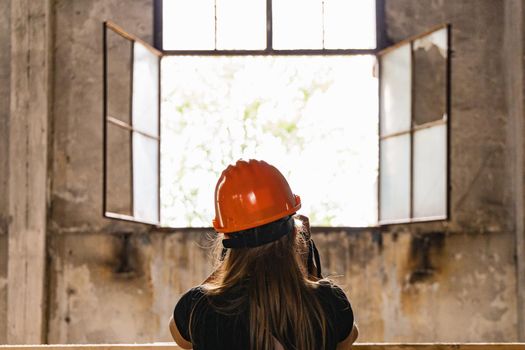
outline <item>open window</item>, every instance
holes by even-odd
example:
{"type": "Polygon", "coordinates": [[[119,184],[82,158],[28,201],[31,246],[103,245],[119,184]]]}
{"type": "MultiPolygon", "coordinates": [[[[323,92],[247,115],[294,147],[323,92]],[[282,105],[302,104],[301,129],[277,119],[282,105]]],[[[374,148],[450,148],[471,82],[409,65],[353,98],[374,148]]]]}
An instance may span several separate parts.
{"type": "Polygon", "coordinates": [[[448,218],[449,186],[449,155],[450,83],[450,31],[448,26],[442,26],[426,33],[404,41],[384,50],[379,53],[380,77],[380,137],[379,194],[379,224],[398,223],[421,221],[443,220],[448,218]]]}
{"type": "Polygon", "coordinates": [[[160,221],[160,205],[159,201],[160,173],[160,67],[161,53],[141,40],[125,32],[114,23],[108,22],[104,24],[104,178],[103,212],[105,217],[158,225],[160,221]]]}
{"type": "MultiPolygon", "coordinates": [[[[293,6],[288,8],[276,0],[259,0],[257,10],[247,9],[248,23],[235,19],[236,6],[244,6],[242,1],[209,0],[196,5],[185,0],[169,1],[170,19],[179,36],[157,38],[165,50],[158,51],[109,21],[104,27],[104,217],[168,227],[208,227],[210,221],[214,181],[225,166],[239,157],[265,158],[280,168],[291,181],[292,187],[312,204],[303,208],[314,226],[357,227],[448,219],[450,80],[449,27],[443,26],[380,51],[382,37],[374,24],[370,35],[357,35],[353,38],[337,35],[336,28],[348,24],[339,14],[348,12],[349,1],[321,0],[311,2],[311,15],[318,19],[321,30],[308,34],[311,40],[307,42],[302,31],[286,33],[285,20],[297,21],[293,6]],[[257,80],[272,77],[294,86],[297,92],[276,86],[261,87],[257,80]],[[294,102],[299,109],[279,109],[284,102],[272,98],[272,94],[294,102]],[[251,28],[244,33],[257,39],[235,38],[239,26],[251,28]],[[228,99],[239,92],[241,104],[228,99]],[[186,37],[192,32],[198,33],[195,41],[186,37]],[[320,78],[328,73],[333,74],[325,82],[320,78]],[[232,82],[241,75],[246,81],[232,82]]],[[[374,0],[359,2],[364,9],[363,14],[375,19],[377,9],[374,0]]]]}

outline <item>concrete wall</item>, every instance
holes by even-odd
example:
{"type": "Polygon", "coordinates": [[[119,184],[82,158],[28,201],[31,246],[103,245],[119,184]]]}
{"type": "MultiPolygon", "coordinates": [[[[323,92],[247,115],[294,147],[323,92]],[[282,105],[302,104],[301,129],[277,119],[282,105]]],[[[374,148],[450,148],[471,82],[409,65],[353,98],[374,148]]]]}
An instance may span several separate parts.
{"type": "Polygon", "coordinates": [[[7,317],[7,340],[11,343],[38,343],[44,340],[42,336],[44,324],[43,311],[45,307],[44,297],[46,249],[45,250],[48,185],[48,138],[49,106],[51,99],[50,79],[51,75],[50,56],[52,32],[50,24],[51,0],[36,1],[20,0],[11,2],[10,19],[10,99],[8,123],[8,153],[7,191],[3,195],[8,199],[8,254],[7,317]]]}
{"type": "MultiPolygon", "coordinates": [[[[361,341],[451,341],[510,341],[516,339],[515,283],[514,246],[507,243],[514,238],[509,234],[450,234],[436,233],[420,236],[405,232],[396,234],[371,232],[333,232],[315,234],[315,239],[320,249],[325,272],[343,286],[352,300],[361,331],[361,341]]],[[[53,239],[50,249],[53,260],[50,284],[54,293],[50,301],[49,343],[131,342],[170,341],[166,322],[179,295],[192,286],[201,282],[210,271],[207,251],[198,246],[206,245],[205,232],[189,232],[118,235],[96,234],[70,234],[58,239],[53,239]]]]}
{"type": "Polygon", "coordinates": [[[158,252],[152,253],[151,238],[144,234],[149,228],[139,225],[131,225],[102,218],[102,172],[103,54],[102,37],[103,21],[112,20],[148,42],[152,43],[152,29],[153,5],[151,0],[130,1],[124,0],[100,0],[76,1],[62,0],[54,4],[55,48],[53,53],[55,70],[54,89],[51,182],[48,247],[50,259],[49,278],[48,343],[118,342],[153,341],[158,338],[161,327],[154,315],[161,314],[152,302],[152,295],[169,291],[161,283],[152,284],[148,270],[156,268],[158,252]],[[134,253],[139,251],[148,256],[138,258],[134,253]],[[138,236],[127,237],[130,232],[137,232],[138,236]],[[147,249],[143,253],[136,245],[147,249]],[[134,271],[140,262],[140,272],[134,271]]]}
{"type": "Polygon", "coordinates": [[[49,343],[147,342],[158,341],[171,341],[166,325],[175,302],[180,295],[191,287],[201,282],[209,270],[207,255],[197,244],[205,244],[201,232],[185,233],[176,234],[152,233],[125,235],[89,234],[69,234],[53,240],[50,249],[53,258],[51,280],[53,295],[50,301],[49,343]]]}
{"type": "MultiPolygon", "coordinates": [[[[0,4],[0,315],[7,315],[7,208],[8,204],[6,195],[2,195],[7,192],[8,152],[8,120],[10,100],[9,92],[10,78],[10,1],[2,1],[0,4]]],[[[6,330],[6,317],[0,317],[0,343],[5,343],[7,339],[6,330]]]]}
{"type": "MultiPolygon", "coordinates": [[[[471,1],[400,0],[386,2],[385,12],[388,38],[394,42],[419,33],[440,23],[450,23],[452,27],[452,101],[450,121],[451,127],[451,221],[444,223],[389,227],[384,234],[401,232],[399,236],[410,235],[404,241],[414,241],[414,234],[444,234],[443,247],[431,263],[430,274],[422,273],[422,280],[409,288],[402,288],[400,298],[408,302],[419,317],[406,317],[411,314],[405,309],[398,310],[402,319],[394,332],[385,332],[386,340],[428,340],[428,334],[432,340],[455,341],[459,340],[478,341],[516,340],[518,336],[515,255],[514,189],[513,168],[515,160],[508,157],[508,150],[514,147],[515,137],[509,137],[509,116],[505,73],[508,57],[504,55],[505,24],[510,13],[506,11],[504,1],[493,0],[471,1]],[[446,289],[439,297],[432,297],[431,288],[446,289]],[[446,317],[434,317],[448,313],[454,316],[445,322],[446,317]],[[411,331],[405,333],[405,326],[411,331]],[[416,291],[417,297],[410,291],[416,291]]],[[[396,251],[407,259],[414,252],[408,245],[396,251]]],[[[405,274],[405,280],[411,281],[411,274],[405,274]]]]}
{"type": "MultiPolygon", "coordinates": [[[[345,287],[353,303],[361,332],[360,341],[512,341],[518,338],[517,292],[515,254],[515,198],[513,194],[516,158],[508,150],[514,148],[517,136],[509,137],[509,110],[504,69],[507,62],[503,51],[506,33],[504,23],[506,14],[503,0],[386,0],[385,11],[388,37],[394,42],[423,31],[436,24],[450,22],[453,27],[451,176],[451,222],[392,226],[377,230],[315,233],[326,272],[345,287]]],[[[95,343],[169,341],[167,321],[178,298],[187,289],[203,280],[210,271],[205,232],[197,230],[170,232],[150,232],[148,227],[114,222],[102,218],[102,21],[110,19],[147,41],[152,42],[152,2],[148,0],[58,0],[53,2],[53,97],[50,134],[50,203],[48,216],[47,331],[47,343],[95,343]]],[[[2,310],[2,235],[0,226],[0,316],[2,310]]],[[[0,156],[0,191],[2,187],[2,165],[0,156]]],[[[2,339],[2,321],[0,317],[0,343],[2,339]]],[[[2,203],[0,197],[0,224],[2,203]]]]}
{"type": "Polygon", "coordinates": [[[111,222],[102,218],[102,147],[103,79],[102,75],[103,63],[102,37],[103,21],[112,20],[148,42],[152,43],[152,28],[153,6],[151,0],[128,1],[124,0],[87,0],[71,1],[55,1],[55,49],[53,54],[55,70],[54,88],[55,94],[53,110],[53,130],[52,151],[53,149],[50,227],[52,234],[87,232],[114,231],[115,225],[111,222]]]}
{"type": "Polygon", "coordinates": [[[512,213],[511,183],[511,168],[506,157],[508,112],[505,92],[504,61],[503,49],[505,16],[503,0],[463,0],[459,1],[427,0],[418,1],[401,0],[399,1],[386,1],[387,36],[394,42],[422,32],[431,27],[443,23],[450,23],[452,27],[452,39],[453,57],[452,62],[451,161],[452,198],[451,203],[452,222],[448,227],[455,231],[470,232],[508,232],[513,229],[512,213]]]}
{"type": "Polygon", "coordinates": [[[508,148],[509,162],[512,166],[514,216],[516,239],[516,260],[518,303],[517,301],[518,324],[518,335],[520,340],[525,340],[525,170],[524,166],[525,162],[525,122],[524,118],[525,112],[525,83],[524,55],[525,33],[525,5],[521,0],[505,1],[505,10],[506,14],[504,47],[506,91],[509,117],[508,130],[509,147],[508,148]]]}

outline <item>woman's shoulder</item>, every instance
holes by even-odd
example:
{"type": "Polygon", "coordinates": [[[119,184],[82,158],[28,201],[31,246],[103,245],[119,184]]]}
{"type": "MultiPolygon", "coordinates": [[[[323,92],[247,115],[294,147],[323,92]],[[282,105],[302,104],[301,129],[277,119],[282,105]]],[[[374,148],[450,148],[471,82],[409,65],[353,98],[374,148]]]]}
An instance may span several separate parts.
{"type": "Polygon", "coordinates": [[[177,302],[173,311],[173,318],[178,330],[182,337],[188,341],[192,340],[191,339],[190,334],[190,328],[189,324],[190,316],[194,308],[203,297],[205,294],[202,286],[197,286],[190,289],[183,294],[177,302]]]}
{"type": "Polygon", "coordinates": [[[342,297],[346,298],[346,295],[342,288],[329,279],[322,279],[317,282],[317,287],[316,289],[319,293],[342,297]]]}
{"type": "Polygon", "coordinates": [[[195,303],[202,299],[205,295],[204,291],[203,286],[199,285],[192,288],[185,292],[180,298],[176,304],[174,312],[176,316],[182,314],[187,314],[191,312],[195,303]]]}
{"type": "Polygon", "coordinates": [[[182,295],[180,300],[185,299],[193,300],[196,299],[200,299],[201,297],[205,295],[205,290],[203,285],[198,285],[188,290],[182,295]]]}
{"type": "Polygon", "coordinates": [[[349,300],[346,294],[341,287],[334,283],[334,282],[327,279],[324,279],[317,282],[316,293],[323,304],[328,304],[336,309],[342,310],[347,309],[351,309],[351,305],[349,300]]]}
{"type": "Polygon", "coordinates": [[[354,316],[351,304],[343,289],[331,281],[327,280],[318,281],[316,290],[320,303],[322,304],[330,323],[334,328],[338,343],[343,340],[351,333],[354,322],[354,316]]]}

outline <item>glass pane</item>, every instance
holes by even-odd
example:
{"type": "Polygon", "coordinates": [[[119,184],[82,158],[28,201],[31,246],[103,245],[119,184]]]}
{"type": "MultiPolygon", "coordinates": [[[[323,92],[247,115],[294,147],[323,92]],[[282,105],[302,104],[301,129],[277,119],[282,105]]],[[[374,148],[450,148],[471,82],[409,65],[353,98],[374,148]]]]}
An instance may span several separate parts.
{"type": "Polygon", "coordinates": [[[410,44],[405,44],[386,53],[380,57],[381,69],[381,94],[382,98],[381,103],[380,119],[381,125],[381,135],[386,135],[397,132],[409,130],[411,125],[411,53],[410,44]]]}
{"type": "Polygon", "coordinates": [[[416,131],[414,135],[414,166],[413,209],[415,218],[441,216],[446,216],[446,205],[447,191],[446,187],[447,177],[447,146],[446,142],[447,138],[446,124],[444,124],[416,131]]]}
{"type": "Polygon", "coordinates": [[[390,221],[408,219],[410,216],[410,133],[404,135],[388,138],[381,141],[380,168],[380,221],[390,221]]]}
{"type": "Polygon", "coordinates": [[[446,118],[447,80],[447,28],[440,30],[414,41],[413,48],[414,70],[414,121],[416,125],[420,125],[424,123],[446,118]]]}
{"type": "Polygon", "coordinates": [[[107,28],[107,75],[106,79],[107,87],[107,116],[115,118],[130,124],[131,88],[131,64],[132,42],[107,28]]]}
{"type": "Polygon", "coordinates": [[[159,75],[159,57],[150,51],[142,44],[135,42],[134,47],[133,85],[133,108],[132,119],[134,128],[155,136],[158,135],[159,87],[158,83],[159,75]]]}
{"type": "Polygon", "coordinates": [[[376,47],[376,17],[375,6],[376,0],[324,0],[324,47],[328,49],[346,49],[350,48],[357,49],[372,49],[376,47]]]}
{"type": "Polygon", "coordinates": [[[133,216],[138,220],[144,220],[150,222],[158,222],[158,191],[159,187],[158,178],[159,151],[158,146],[158,141],[134,132],[133,135],[133,210],[134,208],[133,216]]]}
{"type": "Polygon", "coordinates": [[[243,0],[217,0],[217,49],[266,49],[266,0],[253,0],[249,1],[243,0]]]}
{"type": "Polygon", "coordinates": [[[355,56],[238,56],[192,57],[170,56],[162,60],[163,75],[161,199],[163,224],[176,227],[209,227],[213,216],[213,191],[221,171],[229,164],[240,158],[264,159],[278,167],[288,179],[293,190],[303,198],[301,213],[309,216],[313,226],[367,226],[377,224],[378,112],[378,85],[372,69],[376,61],[375,56],[355,56]]]}
{"type": "Polygon", "coordinates": [[[163,0],[163,48],[166,50],[213,50],[215,47],[215,9],[214,0],[163,0]]]}
{"type": "Polygon", "coordinates": [[[321,49],[323,45],[323,31],[322,0],[287,0],[285,1],[274,1],[272,7],[273,31],[273,47],[276,49],[321,49]]]}
{"type": "Polygon", "coordinates": [[[106,203],[106,210],[113,213],[132,215],[132,201],[131,178],[131,131],[118,127],[111,123],[107,123],[107,182],[106,203]]]}

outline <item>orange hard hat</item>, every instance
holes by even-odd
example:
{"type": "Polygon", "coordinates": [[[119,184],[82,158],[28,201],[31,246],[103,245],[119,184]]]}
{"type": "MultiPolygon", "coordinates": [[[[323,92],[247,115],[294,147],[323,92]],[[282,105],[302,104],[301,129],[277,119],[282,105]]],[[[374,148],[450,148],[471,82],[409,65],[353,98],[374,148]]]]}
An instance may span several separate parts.
{"type": "Polygon", "coordinates": [[[294,213],[300,209],[301,205],[300,197],[293,194],[287,181],[277,168],[265,162],[252,159],[248,161],[240,160],[234,165],[228,166],[222,173],[217,183],[215,191],[215,218],[212,223],[217,232],[228,233],[249,229],[269,223],[294,213]]]}

